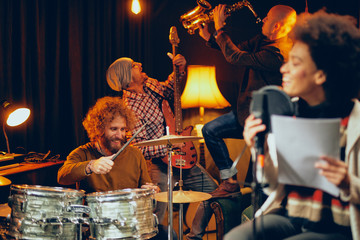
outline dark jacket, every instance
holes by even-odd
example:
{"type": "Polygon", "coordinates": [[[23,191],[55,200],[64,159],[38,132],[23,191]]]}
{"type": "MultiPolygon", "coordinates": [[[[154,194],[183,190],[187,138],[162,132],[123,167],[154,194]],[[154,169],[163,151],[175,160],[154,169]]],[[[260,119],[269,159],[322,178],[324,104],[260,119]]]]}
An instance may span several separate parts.
{"type": "Polygon", "coordinates": [[[251,100],[252,92],[259,89],[264,86],[269,85],[281,85],[282,80],[281,79],[280,68],[288,56],[288,54],[292,46],[292,41],[286,37],[272,41],[267,39],[264,35],[259,35],[247,41],[245,41],[236,46],[226,33],[221,33],[216,40],[212,37],[208,40],[208,45],[214,48],[220,49],[228,62],[237,65],[245,67],[245,71],[243,79],[239,79],[239,90],[237,98],[237,107],[232,109],[237,113],[239,123],[243,126],[245,121],[249,114],[249,109],[251,100]]]}

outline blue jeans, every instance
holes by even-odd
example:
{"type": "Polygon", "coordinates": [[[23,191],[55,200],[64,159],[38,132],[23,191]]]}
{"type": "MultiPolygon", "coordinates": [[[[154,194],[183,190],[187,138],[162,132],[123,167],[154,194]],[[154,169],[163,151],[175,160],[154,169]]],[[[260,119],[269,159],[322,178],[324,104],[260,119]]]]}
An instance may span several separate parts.
{"type": "MultiPolygon", "coordinates": [[[[190,190],[200,192],[204,192],[209,193],[213,191],[217,188],[217,183],[204,168],[200,164],[196,164],[192,169],[183,170],[182,177],[184,190],[190,190]]],[[[195,239],[202,239],[202,237],[213,213],[208,201],[205,201],[200,203],[192,223],[191,231],[191,235],[195,237],[195,239]]],[[[168,178],[167,171],[167,164],[163,163],[160,159],[158,159],[152,163],[150,172],[150,176],[154,184],[157,184],[160,188],[162,193],[167,191],[167,182],[168,178]]],[[[157,216],[160,224],[163,222],[165,215],[167,207],[167,203],[162,202],[158,202],[154,211],[157,216]]],[[[173,167],[173,176],[172,180],[173,184],[179,181],[180,176],[179,169],[173,167]]]]}
{"type": "Polygon", "coordinates": [[[235,168],[232,172],[230,169],[233,163],[229,155],[228,149],[223,139],[228,138],[243,139],[243,127],[239,124],[235,113],[232,111],[205,124],[202,130],[203,136],[207,147],[216,165],[220,171],[220,178],[225,179],[229,178],[233,176],[238,172],[235,168]]]}

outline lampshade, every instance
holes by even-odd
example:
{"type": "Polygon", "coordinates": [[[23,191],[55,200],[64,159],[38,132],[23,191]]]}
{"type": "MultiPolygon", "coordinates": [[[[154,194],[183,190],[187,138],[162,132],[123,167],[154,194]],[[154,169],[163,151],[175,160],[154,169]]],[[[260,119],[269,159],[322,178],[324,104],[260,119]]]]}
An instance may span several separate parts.
{"type": "Polygon", "coordinates": [[[2,115],[1,115],[3,123],[3,131],[6,141],[8,153],[10,153],[10,150],[8,138],[5,129],[5,125],[11,126],[11,127],[20,125],[21,124],[27,120],[30,115],[30,109],[26,108],[18,108],[13,105],[12,105],[7,101],[5,100],[1,102],[1,107],[2,115]]]}
{"type": "Polygon", "coordinates": [[[181,97],[181,102],[182,108],[195,108],[199,107],[221,109],[230,106],[228,102],[223,96],[218,88],[215,75],[215,66],[189,65],[188,68],[188,76],[184,91],[181,97]]]}
{"type": "Polygon", "coordinates": [[[12,105],[7,101],[3,101],[2,104],[4,120],[8,126],[17,126],[21,124],[27,120],[30,115],[30,109],[26,108],[17,108],[12,105]]]}

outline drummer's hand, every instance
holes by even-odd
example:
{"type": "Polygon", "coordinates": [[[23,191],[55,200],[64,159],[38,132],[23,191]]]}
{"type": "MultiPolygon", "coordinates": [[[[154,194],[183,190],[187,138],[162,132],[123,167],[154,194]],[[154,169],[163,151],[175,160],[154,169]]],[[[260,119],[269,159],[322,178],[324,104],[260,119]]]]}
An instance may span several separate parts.
{"type": "Polygon", "coordinates": [[[249,147],[253,147],[255,143],[255,141],[254,139],[257,134],[257,133],[265,131],[266,127],[266,125],[264,124],[262,124],[262,120],[258,118],[254,118],[256,117],[252,114],[245,120],[245,125],[243,133],[243,136],[246,143],[249,147]]]}
{"type": "Polygon", "coordinates": [[[160,192],[160,188],[156,185],[155,185],[152,183],[146,183],[146,184],[141,186],[141,188],[146,189],[153,189],[155,193],[159,193],[160,192]]]}
{"type": "Polygon", "coordinates": [[[109,156],[105,156],[98,159],[93,162],[90,168],[91,168],[92,172],[93,172],[96,174],[107,174],[112,168],[114,164],[113,159],[112,161],[113,155],[109,156]]]}

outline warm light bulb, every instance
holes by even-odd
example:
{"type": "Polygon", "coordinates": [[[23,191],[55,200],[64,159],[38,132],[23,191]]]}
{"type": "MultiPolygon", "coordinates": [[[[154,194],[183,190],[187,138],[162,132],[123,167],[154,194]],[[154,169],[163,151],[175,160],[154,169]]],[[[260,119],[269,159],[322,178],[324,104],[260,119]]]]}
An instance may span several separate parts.
{"type": "Polygon", "coordinates": [[[139,0],[134,0],[132,1],[132,5],[131,9],[134,14],[136,14],[140,13],[141,9],[140,3],[139,0]]]}
{"type": "Polygon", "coordinates": [[[30,110],[27,108],[19,108],[10,114],[6,122],[8,126],[15,126],[19,125],[27,120],[30,115],[30,110]]]}

